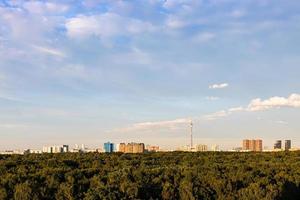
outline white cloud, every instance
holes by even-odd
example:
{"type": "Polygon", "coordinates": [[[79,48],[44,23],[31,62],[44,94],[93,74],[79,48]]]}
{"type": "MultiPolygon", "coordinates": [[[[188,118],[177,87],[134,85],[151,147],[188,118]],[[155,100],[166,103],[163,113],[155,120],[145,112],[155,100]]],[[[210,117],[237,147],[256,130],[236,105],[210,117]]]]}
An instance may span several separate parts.
{"type": "Polygon", "coordinates": [[[259,98],[255,99],[251,101],[247,108],[248,111],[260,111],[272,109],[274,108],[289,107],[299,108],[300,106],[300,95],[298,94],[291,94],[288,98],[282,97],[272,97],[266,100],[262,100],[259,98]]]}
{"type": "Polygon", "coordinates": [[[253,100],[245,107],[237,107],[226,109],[228,110],[223,110],[207,115],[204,116],[204,119],[210,120],[214,120],[219,118],[226,117],[234,113],[239,112],[253,112],[270,110],[272,109],[286,107],[296,108],[300,108],[300,94],[291,94],[288,98],[282,97],[272,97],[268,99],[264,100],[262,100],[259,98],[253,100]]]}
{"type": "Polygon", "coordinates": [[[171,15],[166,19],[166,23],[165,23],[167,27],[174,29],[177,29],[185,27],[187,24],[188,26],[187,22],[181,19],[176,16],[172,15],[171,15]]]}
{"type": "Polygon", "coordinates": [[[223,83],[219,84],[214,84],[209,86],[209,89],[222,89],[227,87],[230,85],[227,83],[223,83]]]}
{"type": "MultiPolygon", "coordinates": [[[[195,118],[194,120],[200,120],[198,119],[207,120],[214,120],[226,117],[235,113],[242,112],[251,112],[255,111],[268,110],[274,108],[287,107],[291,107],[300,108],[300,94],[291,94],[288,98],[280,97],[273,97],[269,99],[263,101],[259,99],[255,99],[251,101],[248,107],[236,107],[230,108],[226,110],[222,110],[211,114],[205,115],[199,118],[195,118]]],[[[180,128],[180,126],[186,125],[190,122],[191,118],[180,118],[182,119],[177,119],[169,121],[148,122],[138,123],[132,125],[128,127],[114,130],[111,132],[131,132],[146,131],[150,131],[160,129],[165,129],[172,130],[180,128]]],[[[279,120],[274,123],[283,124],[287,124],[286,121],[279,120]]]]}
{"type": "Polygon", "coordinates": [[[235,107],[225,110],[223,110],[210,114],[204,116],[203,119],[208,120],[217,120],[215,119],[226,117],[234,113],[244,111],[244,108],[242,107],[235,107]]]}
{"type": "Polygon", "coordinates": [[[177,128],[181,125],[187,125],[189,124],[191,119],[187,118],[183,118],[181,119],[177,119],[169,121],[165,121],[149,122],[137,123],[127,127],[118,129],[112,130],[112,132],[129,132],[146,131],[158,129],[168,129],[173,130],[177,128]]]}
{"type": "Polygon", "coordinates": [[[15,8],[4,7],[0,7],[0,22],[1,36],[7,39],[7,41],[13,41],[19,44],[30,43],[36,43],[36,41],[44,42],[49,39],[47,37],[53,34],[55,30],[61,23],[63,19],[62,17],[53,16],[37,15],[33,13],[30,13],[23,9],[19,7],[15,8]]]}
{"type": "Polygon", "coordinates": [[[223,110],[210,114],[204,116],[203,119],[208,120],[214,120],[220,118],[225,117],[229,115],[229,111],[228,113],[226,110],[223,110]]]}
{"type": "Polygon", "coordinates": [[[288,122],[281,120],[279,120],[277,121],[274,122],[280,124],[284,125],[288,125],[288,122]]]}
{"type": "Polygon", "coordinates": [[[219,97],[212,96],[208,96],[207,95],[206,100],[214,101],[220,99],[219,97]]]}
{"type": "Polygon", "coordinates": [[[181,8],[183,7],[190,6],[194,7],[200,4],[202,2],[198,0],[165,0],[163,6],[164,8],[169,9],[173,9],[177,7],[181,7],[181,8]]]}
{"type": "Polygon", "coordinates": [[[243,111],[245,109],[242,107],[236,107],[228,109],[228,113],[229,111],[230,113],[243,111]]]}
{"type": "Polygon", "coordinates": [[[68,19],[65,25],[66,27],[68,36],[74,38],[82,38],[92,36],[103,38],[112,37],[120,35],[125,35],[138,34],[146,32],[151,32],[154,28],[151,23],[146,22],[136,19],[124,17],[110,12],[98,15],[84,16],[86,15],[80,15],[76,17],[68,19]]]}
{"type": "Polygon", "coordinates": [[[69,8],[67,5],[63,4],[58,4],[50,2],[32,1],[27,1],[29,2],[25,2],[23,6],[25,9],[32,13],[38,14],[55,13],[61,13],[66,12],[69,8]]]}

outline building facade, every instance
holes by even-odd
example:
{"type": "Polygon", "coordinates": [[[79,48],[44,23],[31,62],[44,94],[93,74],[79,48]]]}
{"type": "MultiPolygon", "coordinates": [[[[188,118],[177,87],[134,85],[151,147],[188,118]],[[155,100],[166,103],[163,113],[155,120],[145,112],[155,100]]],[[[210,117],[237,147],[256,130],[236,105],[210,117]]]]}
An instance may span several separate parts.
{"type": "Polygon", "coordinates": [[[198,144],[196,147],[196,151],[203,152],[208,151],[208,146],[203,144],[198,144]]]}
{"type": "Polygon", "coordinates": [[[277,140],[274,145],[274,146],[275,151],[277,148],[277,150],[282,149],[282,141],[281,140],[277,140]]]}
{"type": "Polygon", "coordinates": [[[243,145],[242,149],[245,151],[249,151],[260,152],[263,150],[263,143],[261,139],[255,139],[257,140],[251,139],[253,140],[246,139],[244,140],[243,141],[243,145]]]}
{"type": "Polygon", "coordinates": [[[285,150],[287,151],[291,149],[291,140],[285,140],[285,150]]]}
{"type": "Polygon", "coordinates": [[[250,140],[246,139],[244,140],[243,141],[243,148],[242,146],[243,150],[247,151],[245,150],[250,150],[250,140]]]}
{"type": "Polygon", "coordinates": [[[42,150],[43,153],[65,153],[69,152],[69,146],[67,145],[63,145],[59,146],[44,146],[42,150]]]}
{"type": "Polygon", "coordinates": [[[211,151],[215,152],[220,151],[220,149],[219,145],[214,144],[214,145],[211,146],[211,151]]]}
{"type": "Polygon", "coordinates": [[[144,153],[145,149],[145,147],[144,143],[132,143],[134,142],[126,144],[124,143],[120,143],[119,146],[119,152],[128,153],[144,153]]]}
{"type": "Polygon", "coordinates": [[[109,142],[105,142],[107,143],[104,143],[104,152],[109,153],[115,152],[114,151],[114,144],[109,142]]]}
{"type": "Polygon", "coordinates": [[[150,152],[158,152],[159,150],[159,146],[155,146],[147,145],[146,148],[147,151],[150,152]]]}

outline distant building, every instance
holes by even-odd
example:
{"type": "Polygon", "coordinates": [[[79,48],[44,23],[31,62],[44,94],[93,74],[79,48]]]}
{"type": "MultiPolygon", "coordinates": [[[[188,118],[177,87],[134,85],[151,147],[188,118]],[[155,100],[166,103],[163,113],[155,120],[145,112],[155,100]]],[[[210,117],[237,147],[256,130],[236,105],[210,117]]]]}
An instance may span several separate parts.
{"type": "Polygon", "coordinates": [[[34,150],[30,149],[29,148],[28,153],[33,154],[41,154],[43,152],[40,150],[34,150]]]}
{"type": "Polygon", "coordinates": [[[44,153],[48,153],[48,147],[44,146],[42,149],[43,154],[44,153]]]}
{"type": "Polygon", "coordinates": [[[291,149],[291,140],[285,140],[285,150],[287,151],[291,149]]]}
{"type": "Polygon", "coordinates": [[[109,142],[105,142],[107,143],[104,143],[104,152],[106,153],[110,153],[114,152],[114,144],[109,142]]]}
{"type": "Polygon", "coordinates": [[[255,140],[255,146],[254,151],[258,152],[262,152],[263,148],[263,144],[262,140],[258,139],[259,140],[255,140]]]}
{"type": "Polygon", "coordinates": [[[125,153],[126,144],[124,143],[120,143],[118,146],[118,151],[121,152],[125,153]]]}
{"type": "Polygon", "coordinates": [[[212,151],[216,151],[214,152],[219,151],[220,151],[219,145],[212,145],[211,150],[212,151]]]}
{"type": "Polygon", "coordinates": [[[53,153],[53,150],[52,146],[50,146],[46,147],[48,146],[44,146],[42,150],[43,153],[53,153]]]}
{"type": "Polygon", "coordinates": [[[11,155],[16,154],[23,155],[26,150],[25,151],[17,150],[4,150],[6,151],[1,151],[0,154],[5,155],[11,155]]]}
{"type": "Polygon", "coordinates": [[[189,145],[185,145],[187,146],[182,146],[177,148],[176,151],[190,151],[191,150],[189,145]]]}
{"type": "Polygon", "coordinates": [[[150,152],[158,152],[159,150],[159,146],[155,146],[147,145],[146,148],[147,151],[150,152]]]}
{"type": "Polygon", "coordinates": [[[62,148],[63,148],[63,152],[67,153],[68,151],[69,153],[69,145],[63,145],[62,148]]]}
{"type": "Polygon", "coordinates": [[[274,149],[277,150],[282,149],[282,141],[281,140],[277,140],[274,145],[274,149]]]}
{"type": "Polygon", "coordinates": [[[119,146],[119,152],[128,153],[144,153],[145,149],[145,147],[144,143],[130,143],[126,144],[124,143],[120,143],[119,146]]]}
{"type": "Polygon", "coordinates": [[[261,152],[263,149],[263,144],[262,140],[258,139],[254,140],[245,139],[244,141],[243,139],[243,150],[246,151],[250,151],[261,152]]]}
{"type": "Polygon", "coordinates": [[[208,149],[207,145],[202,144],[198,144],[196,147],[196,151],[203,152],[208,151],[208,149]]]}
{"type": "Polygon", "coordinates": [[[69,146],[67,145],[63,145],[59,146],[44,146],[42,150],[43,153],[65,153],[69,152],[69,146]]]}
{"type": "Polygon", "coordinates": [[[53,146],[53,152],[51,153],[62,153],[63,151],[63,150],[62,146],[53,146]]]}
{"type": "Polygon", "coordinates": [[[242,146],[243,150],[248,151],[246,150],[250,150],[250,140],[246,139],[244,140],[243,141],[243,148],[242,146]]]}

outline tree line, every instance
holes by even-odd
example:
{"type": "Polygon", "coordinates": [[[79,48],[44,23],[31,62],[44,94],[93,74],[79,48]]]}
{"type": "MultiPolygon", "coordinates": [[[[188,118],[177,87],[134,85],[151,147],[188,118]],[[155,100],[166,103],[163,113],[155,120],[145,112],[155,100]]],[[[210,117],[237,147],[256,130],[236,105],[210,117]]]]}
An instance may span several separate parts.
{"type": "Polygon", "coordinates": [[[102,153],[73,153],[51,154],[5,155],[0,155],[0,200],[11,199],[22,200],[37,199],[85,200],[110,199],[210,199],[238,200],[249,199],[300,199],[300,152],[252,153],[206,152],[193,153],[185,152],[163,152],[159,153],[132,154],[112,153],[108,154],[102,153]]]}

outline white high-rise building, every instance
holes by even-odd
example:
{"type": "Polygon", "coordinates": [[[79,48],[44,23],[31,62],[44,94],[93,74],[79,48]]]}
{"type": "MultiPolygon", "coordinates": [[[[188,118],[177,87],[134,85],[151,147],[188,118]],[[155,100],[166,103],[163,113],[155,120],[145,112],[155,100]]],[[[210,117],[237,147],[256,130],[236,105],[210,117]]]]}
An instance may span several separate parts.
{"type": "Polygon", "coordinates": [[[44,146],[42,150],[43,153],[64,153],[69,152],[69,146],[67,145],[62,145],[58,146],[44,146]]]}
{"type": "Polygon", "coordinates": [[[208,149],[207,145],[201,144],[200,144],[196,146],[196,151],[205,152],[203,151],[208,151],[208,149]]]}
{"type": "Polygon", "coordinates": [[[220,151],[219,148],[219,146],[215,144],[216,145],[212,145],[211,150],[212,151],[220,151]]]}
{"type": "Polygon", "coordinates": [[[116,151],[119,152],[120,150],[120,144],[116,144],[116,151]]]}
{"type": "Polygon", "coordinates": [[[69,152],[69,145],[65,145],[61,146],[63,147],[63,152],[65,153],[69,152]]]}

